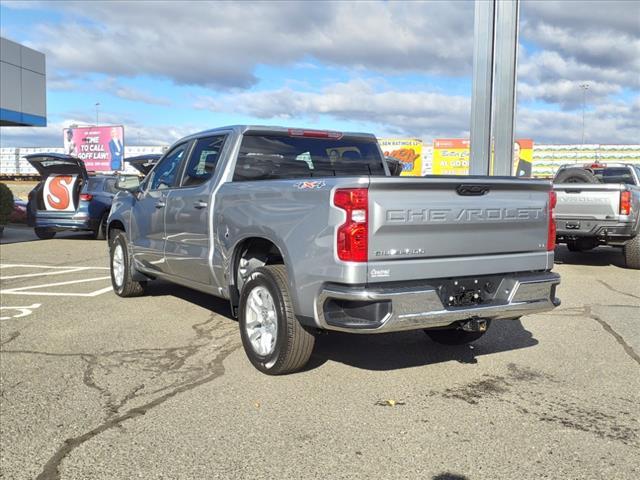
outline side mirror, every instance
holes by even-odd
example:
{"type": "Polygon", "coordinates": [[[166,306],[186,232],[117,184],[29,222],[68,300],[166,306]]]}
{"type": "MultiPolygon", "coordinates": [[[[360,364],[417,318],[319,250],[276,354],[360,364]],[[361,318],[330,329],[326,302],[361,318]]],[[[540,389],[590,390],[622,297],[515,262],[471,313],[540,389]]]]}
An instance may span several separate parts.
{"type": "Polygon", "coordinates": [[[133,193],[139,190],[140,184],[140,178],[135,175],[118,175],[116,180],[115,187],[117,190],[126,191],[133,193]]]}

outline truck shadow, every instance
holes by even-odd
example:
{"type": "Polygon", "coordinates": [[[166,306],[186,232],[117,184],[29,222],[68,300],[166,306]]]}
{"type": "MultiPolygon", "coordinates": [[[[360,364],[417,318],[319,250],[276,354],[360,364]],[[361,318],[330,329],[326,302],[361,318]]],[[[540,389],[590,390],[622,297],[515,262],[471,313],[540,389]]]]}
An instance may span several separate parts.
{"type": "Polygon", "coordinates": [[[616,266],[622,268],[626,268],[624,257],[620,248],[608,247],[597,247],[593,250],[582,252],[570,252],[565,245],[559,245],[555,251],[555,264],[579,265],[594,266],[616,266]]]}
{"type": "Polygon", "coordinates": [[[524,327],[520,320],[496,321],[482,338],[470,345],[456,346],[447,346],[438,344],[432,341],[421,331],[413,331],[383,334],[360,335],[337,332],[329,332],[318,337],[312,357],[307,367],[308,370],[316,368],[328,361],[340,362],[358,368],[379,371],[400,369],[452,361],[469,364],[476,364],[479,356],[531,347],[539,343],[524,327]]]}
{"type": "MultiPolygon", "coordinates": [[[[520,320],[495,321],[487,333],[479,340],[470,345],[458,346],[443,346],[432,341],[421,331],[413,331],[383,334],[353,334],[338,332],[324,332],[317,335],[314,351],[310,360],[304,370],[311,370],[320,367],[328,361],[343,363],[357,368],[376,371],[393,370],[453,361],[469,364],[476,364],[479,356],[531,347],[539,343],[524,327],[520,320]]],[[[155,281],[148,284],[146,295],[151,297],[160,296],[173,296],[209,310],[222,317],[221,321],[236,322],[232,317],[229,302],[219,298],[163,281],[155,281]]]]}

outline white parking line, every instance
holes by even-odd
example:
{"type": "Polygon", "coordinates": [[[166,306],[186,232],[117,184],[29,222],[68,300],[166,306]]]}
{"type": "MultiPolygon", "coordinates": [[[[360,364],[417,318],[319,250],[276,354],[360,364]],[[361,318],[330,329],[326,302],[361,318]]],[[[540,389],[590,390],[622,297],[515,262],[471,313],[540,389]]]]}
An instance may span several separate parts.
{"type": "Polygon", "coordinates": [[[21,278],[27,278],[41,276],[59,275],[81,271],[91,270],[93,267],[75,267],[64,270],[60,269],[56,269],[52,271],[48,271],[36,273],[23,274],[8,276],[1,276],[2,280],[14,279],[21,278]]]}
{"type": "Polygon", "coordinates": [[[41,306],[41,304],[37,303],[29,306],[0,306],[0,310],[16,310],[20,312],[19,314],[11,316],[0,316],[0,320],[8,320],[12,318],[21,318],[29,315],[33,313],[32,310],[41,306]]]}
{"type": "Polygon", "coordinates": [[[109,267],[98,267],[76,266],[54,266],[46,265],[24,264],[0,264],[0,268],[10,268],[14,267],[31,268],[54,269],[66,269],[73,268],[92,269],[109,270],[109,267]]]}
{"type": "Polygon", "coordinates": [[[110,279],[110,276],[101,276],[92,278],[59,282],[21,287],[0,290],[0,294],[29,295],[58,296],[69,296],[92,297],[110,291],[113,287],[108,287],[87,293],[57,292],[29,291],[27,290],[42,289],[66,285],[77,284],[110,279]]]}

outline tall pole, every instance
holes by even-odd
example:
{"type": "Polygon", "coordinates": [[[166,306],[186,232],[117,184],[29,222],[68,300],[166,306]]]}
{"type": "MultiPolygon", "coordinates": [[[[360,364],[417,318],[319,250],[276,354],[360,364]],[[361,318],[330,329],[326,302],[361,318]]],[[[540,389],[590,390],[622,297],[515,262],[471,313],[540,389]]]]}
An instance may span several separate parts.
{"type": "Polygon", "coordinates": [[[583,84],[578,85],[583,91],[582,113],[582,145],[584,145],[585,139],[585,117],[586,99],[586,95],[588,88],[589,90],[589,86],[588,82],[583,84]]]}
{"type": "Polygon", "coordinates": [[[98,102],[95,103],[96,115],[96,126],[99,126],[99,109],[100,103],[98,102]]]}
{"type": "Polygon", "coordinates": [[[496,7],[495,71],[494,96],[495,101],[493,126],[495,143],[492,175],[509,176],[513,174],[514,131],[516,102],[517,66],[519,15],[519,0],[502,0],[497,2],[496,7]]]}
{"type": "Polygon", "coordinates": [[[489,1],[479,1],[475,2],[474,23],[473,80],[473,87],[470,132],[470,175],[488,175],[491,155],[492,109],[494,74],[494,51],[496,2],[492,0],[489,1]]]}

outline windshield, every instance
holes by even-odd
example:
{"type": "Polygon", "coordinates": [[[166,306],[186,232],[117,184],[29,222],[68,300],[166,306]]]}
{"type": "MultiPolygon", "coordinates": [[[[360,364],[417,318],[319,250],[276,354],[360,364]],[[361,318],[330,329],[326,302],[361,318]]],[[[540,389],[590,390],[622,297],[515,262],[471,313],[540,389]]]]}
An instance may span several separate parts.
{"type": "Polygon", "coordinates": [[[254,179],[283,179],[313,177],[375,175],[385,176],[383,161],[377,142],[373,139],[369,140],[361,138],[343,138],[339,139],[296,137],[275,135],[245,135],[240,148],[234,176],[235,181],[254,179]],[[257,169],[261,169],[262,175],[248,174],[257,169]]]}

